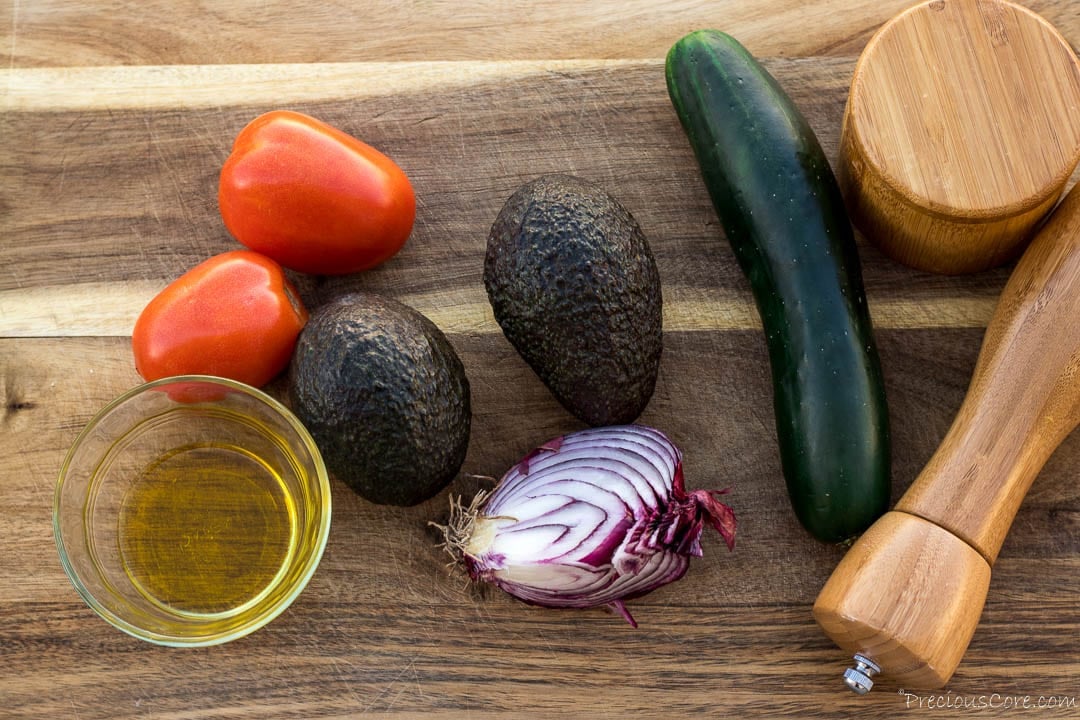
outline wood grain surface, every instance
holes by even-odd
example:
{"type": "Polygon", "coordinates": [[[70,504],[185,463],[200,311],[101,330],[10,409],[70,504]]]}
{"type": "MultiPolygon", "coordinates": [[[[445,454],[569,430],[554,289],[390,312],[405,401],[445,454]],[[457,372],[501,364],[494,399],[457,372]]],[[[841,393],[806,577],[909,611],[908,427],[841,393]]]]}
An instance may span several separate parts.
{"type": "MultiPolygon", "coordinates": [[[[0,717],[100,718],[514,717],[835,717],[1080,715],[1077,599],[1080,595],[1080,438],[1067,437],[1033,485],[996,562],[983,619],[947,692],[920,695],[885,680],[867,697],[856,698],[839,681],[847,660],[811,619],[811,604],[845,549],[815,542],[798,526],[779,472],[765,344],[746,283],[725,241],[663,86],[663,54],[682,33],[713,25],[744,39],[796,100],[834,161],[848,85],[857,55],[874,30],[907,3],[856,0],[636,3],[320,3],[13,0],[0,13],[0,232],[0,717]],[[473,434],[462,476],[434,500],[409,509],[372,506],[335,481],[333,529],[323,562],[296,604],[265,628],[227,646],[184,650],[153,647],[113,630],[82,603],[61,569],[51,534],[52,490],[64,454],[81,427],[104,404],[139,381],[131,362],[130,328],[143,304],[172,278],[211,254],[236,247],[216,213],[216,176],[238,130],[260,112],[281,106],[306,111],[355,134],[393,157],[412,178],[419,202],[415,233],[399,256],[371,273],[339,278],[294,277],[310,307],[357,286],[413,303],[443,328],[462,357],[473,388],[473,434]],[[631,603],[639,630],[602,611],[557,611],[529,607],[450,572],[426,522],[445,518],[448,493],[470,495],[481,483],[466,474],[499,475],[522,454],[547,438],[578,428],[503,338],[488,309],[481,281],[485,236],[505,198],[522,182],[546,171],[572,172],[602,184],[637,217],[656,254],[665,294],[665,347],[656,394],[641,420],[667,431],[683,449],[691,487],[728,487],[741,524],[734,553],[712,536],[684,579],[631,603]],[[1003,707],[1006,698],[1063,698],[1073,706],[1025,713],[1003,707]],[[929,707],[946,693],[953,703],[998,703],[984,710],[929,707]]],[[[911,483],[941,441],[964,397],[987,322],[1011,267],[960,277],[933,276],[897,265],[859,237],[868,297],[877,330],[894,432],[894,500],[911,483]]],[[[1026,4],[1055,24],[1074,48],[1080,41],[1075,0],[1045,0],[1026,4]]]]}

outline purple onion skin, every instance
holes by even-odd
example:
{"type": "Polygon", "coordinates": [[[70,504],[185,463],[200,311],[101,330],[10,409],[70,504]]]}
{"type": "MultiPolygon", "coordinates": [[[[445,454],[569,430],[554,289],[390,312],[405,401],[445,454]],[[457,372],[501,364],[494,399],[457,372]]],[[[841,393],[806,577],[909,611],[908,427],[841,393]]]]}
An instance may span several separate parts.
{"type": "Polygon", "coordinates": [[[691,556],[702,556],[700,538],[706,522],[716,529],[732,550],[737,522],[731,508],[716,499],[725,491],[685,490],[681,451],[660,431],[636,424],[588,429],[556,438],[535,449],[509,470],[489,496],[478,498],[469,510],[461,510],[447,528],[447,547],[458,555],[472,580],[492,583],[526,603],[553,608],[611,607],[637,628],[624,603],[684,576],[691,556]]]}

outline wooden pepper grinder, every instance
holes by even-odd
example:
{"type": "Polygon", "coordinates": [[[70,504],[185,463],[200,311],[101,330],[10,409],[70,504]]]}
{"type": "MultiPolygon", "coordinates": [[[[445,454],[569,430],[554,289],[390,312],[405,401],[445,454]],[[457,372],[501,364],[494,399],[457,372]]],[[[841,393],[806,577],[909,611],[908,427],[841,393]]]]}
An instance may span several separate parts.
{"type": "Polygon", "coordinates": [[[874,672],[883,672],[906,687],[939,688],[951,678],[975,631],[987,593],[992,566],[1022,500],[1047,458],[1080,421],[1080,184],[1071,190],[1023,255],[1005,287],[986,333],[966,398],[940,447],[897,505],[874,524],[846,554],[819,595],[813,609],[815,619],[839,646],[856,654],[857,665],[844,678],[856,692],[867,692],[874,672]]]}

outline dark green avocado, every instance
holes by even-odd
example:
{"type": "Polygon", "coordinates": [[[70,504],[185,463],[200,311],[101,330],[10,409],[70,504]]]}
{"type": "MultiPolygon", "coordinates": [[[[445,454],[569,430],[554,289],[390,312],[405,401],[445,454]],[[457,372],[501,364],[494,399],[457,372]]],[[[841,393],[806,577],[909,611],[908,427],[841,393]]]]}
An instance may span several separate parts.
{"type": "Polygon", "coordinates": [[[415,505],[434,496],[454,478],[466,457],[471,421],[469,384],[461,361],[439,328],[418,311],[395,300],[370,293],[345,295],[315,310],[299,336],[290,367],[290,394],[293,410],[315,440],[330,472],[360,495],[373,503],[403,506],[415,505]]]}
{"type": "Polygon", "coordinates": [[[642,413],[654,391],[662,348],[662,299],[659,273],[650,248],[636,220],[617,200],[592,183],[566,175],[544,175],[522,186],[506,201],[488,236],[483,279],[495,317],[509,341],[566,409],[588,425],[597,426],[630,423],[642,413]]]}

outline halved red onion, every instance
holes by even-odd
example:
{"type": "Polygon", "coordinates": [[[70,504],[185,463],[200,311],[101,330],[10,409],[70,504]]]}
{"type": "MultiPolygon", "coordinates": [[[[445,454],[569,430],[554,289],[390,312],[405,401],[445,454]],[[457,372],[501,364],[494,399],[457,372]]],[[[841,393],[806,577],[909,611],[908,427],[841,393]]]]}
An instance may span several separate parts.
{"type": "Polygon", "coordinates": [[[731,550],[737,525],[732,509],[716,498],[727,491],[685,490],[681,453],[661,431],[638,425],[592,428],[553,439],[528,454],[505,474],[492,494],[479,494],[468,508],[453,503],[450,522],[444,529],[447,549],[461,562],[473,580],[491,582],[525,603],[551,607],[583,608],[607,605],[619,612],[632,626],[637,627],[623,600],[639,597],[660,586],[681,578],[688,568],[690,557],[703,555],[699,540],[706,521],[719,532],[731,550]]]}

